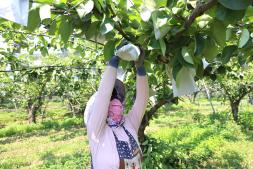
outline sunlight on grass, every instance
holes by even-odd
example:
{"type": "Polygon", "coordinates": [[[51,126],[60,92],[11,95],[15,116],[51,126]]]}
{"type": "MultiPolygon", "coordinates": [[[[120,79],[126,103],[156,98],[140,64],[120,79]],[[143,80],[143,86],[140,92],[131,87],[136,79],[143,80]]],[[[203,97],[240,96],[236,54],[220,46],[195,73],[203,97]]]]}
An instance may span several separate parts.
{"type": "MultiPolygon", "coordinates": [[[[21,137],[16,136],[7,138],[0,138],[1,148],[5,151],[1,153],[0,166],[3,166],[3,168],[23,166],[30,166],[33,168],[37,168],[46,164],[53,160],[52,155],[55,159],[59,159],[79,153],[81,157],[86,157],[82,161],[82,166],[85,166],[88,162],[89,158],[88,154],[89,154],[87,139],[83,128],[79,129],[72,128],[67,130],[53,131],[53,130],[48,132],[40,131],[35,134],[31,135],[28,134],[21,137]]],[[[63,167],[64,165],[63,161],[62,163],[63,167]]],[[[66,158],[66,162],[68,161],[66,158]]]]}
{"type": "MultiPolygon", "coordinates": [[[[252,160],[253,152],[253,140],[248,134],[243,132],[242,127],[234,123],[231,116],[229,116],[230,108],[227,103],[218,102],[214,100],[213,103],[215,111],[220,113],[214,115],[211,108],[210,103],[206,100],[201,99],[201,100],[194,103],[191,102],[187,99],[185,99],[177,105],[167,106],[158,112],[159,113],[158,117],[153,119],[145,132],[151,137],[163,140],[167,143],[168,149],[167,151],[178,155],[179,160],[185,161],[185,166],[181,165],[182,168],[188,168],[186,164],[192,164],[189,166],[198,166],[202,168],[244,168],[253,169],[253,164],[252,160]]],[[[248,104],[246,100],[240,106],[240,111],[243,112],[252,111],[252,106],[248,104]]],[[[174,156],[171,158],[168,152],[168,158],[173,161],[174,156]]],[[[253,123],[248,122],[250,126],[253,123]]],[[[170,162],[166,165],[170,166],[170,162]]]]}

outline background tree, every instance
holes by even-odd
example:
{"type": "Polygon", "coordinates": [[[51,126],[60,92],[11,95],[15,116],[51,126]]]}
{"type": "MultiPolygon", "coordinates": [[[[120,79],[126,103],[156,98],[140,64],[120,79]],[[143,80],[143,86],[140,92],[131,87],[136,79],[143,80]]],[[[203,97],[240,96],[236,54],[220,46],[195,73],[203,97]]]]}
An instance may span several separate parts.
{"type": "Polygon", "coordinates": [[[253,69],[252,64],[242,67],[239,65],[234,64],[236,63],[230,63],[235,65],[229,67],[229,69],[225,72],[223,72],[224,74],[218,76],[217,80],[221,87],[224,91],[225,96],[229,99],[232,115],[233,113],[233,118],[235,122],[238,122],[238,118],[239,108],[240,102],[249,94],[253,92],[253,69]]]}

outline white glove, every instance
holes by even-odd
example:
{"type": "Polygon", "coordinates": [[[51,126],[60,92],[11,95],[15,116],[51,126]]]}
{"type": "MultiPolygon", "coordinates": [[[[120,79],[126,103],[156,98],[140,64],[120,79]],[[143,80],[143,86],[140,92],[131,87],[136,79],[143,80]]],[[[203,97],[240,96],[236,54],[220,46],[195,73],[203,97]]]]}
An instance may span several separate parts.
{"type": "Polygon", "coordinates": [[[128,44],[123,46],[118,49],[115,54],[117,55],[115,56],[119,56],[122,59],[128,61],[137,61],[139,57],[140,53],[140,51],[139,47],[136,46],[130,43],[128,44]]]}

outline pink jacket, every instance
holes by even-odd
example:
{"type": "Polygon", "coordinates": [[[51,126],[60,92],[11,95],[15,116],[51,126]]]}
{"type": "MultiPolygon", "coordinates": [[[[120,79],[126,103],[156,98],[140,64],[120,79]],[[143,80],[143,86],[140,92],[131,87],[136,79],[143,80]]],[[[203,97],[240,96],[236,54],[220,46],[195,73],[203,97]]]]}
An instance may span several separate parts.
{"type": "MultiPolygon", "coordinates": [[[[119,139],[119,140],[128,141],[128,137],[124,131],[123,127],[114,127],[112,128],[107,125],[106,122],[110,100],[116,78],[116,73],[117,69],[111,66],[107,66],[102,78],[99,88],[94,99],[94,103],[90,106],[89,115],[87,121],[86,120],[87,131],[92,157],[94,169],[119,169],[119,157],[117,152],[115,139],[112,130],[113,130],[119,139]]],[[[135,139],[138,140],[137,133],[145,111],[147,104],[149,96],[148,81],[146,76],[137,76],[136,98],[135,102],[132,108],[129,112],[125,117],[125,121],[124,125],[128,131],[132,134],[135,139]]]]}

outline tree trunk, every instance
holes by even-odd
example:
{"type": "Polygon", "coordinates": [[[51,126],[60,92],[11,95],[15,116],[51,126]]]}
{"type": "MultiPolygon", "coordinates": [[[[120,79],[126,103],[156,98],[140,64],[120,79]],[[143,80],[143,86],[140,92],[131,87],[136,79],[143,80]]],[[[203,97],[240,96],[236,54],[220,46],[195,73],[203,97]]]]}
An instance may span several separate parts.
{"type": "Polygon", "coordinates": [[[195,92],[194,91],[193,98],[193,103],[197,102],[196,101],[197,96],[199,93],[199,91],[195,92]]]}
{"type": "Polygon", "coordinates": [[[34,123],[36,123],[36,110],[34,105],[30,106],[28,108],[28,118],[29,124],[34,123]]]}
{"type": "Polygon", "coordinates": [[[164,105],[170,103],[174,103],[177,98],[174,98],[172,93],[168,97],[168,99],[162,99],[157,102],[150,110],[146,112],[142,120],[138,133],[139,141],[142,142],[145,140],[145,134],[144,132],[146,128],[149,124],[149,122],[154,116],[158,109],[164,105]]]}
{"type": "Polygon", "coordinates": [[[27,106],[28,116],[28,120],[30,124],[32,123],[36,123],[36,115],[37,111],[41,109],[41,107],[43,104],[43,102],[45,98],[44,99],[44,94],[46,87],[47,82],[50,80],[51,76],[47,76],[47,80],[42,84],[41,88],[37,97],[33,98],[29,98],[27,106]]]}
{"type": "Polygon", "coordinates": [[[232,100],[230,103],[231,109],[233,116],[234,121],[235,121],[237,124],[239,119],[238,118],[239,107],[240,101],[236,101],[232,102],[232,100]]]}
{"type": "Polygon", "coordinates": [[[27,109],[28,115],[28,120],[29,124],[34,123],[36,123],[36,114],[41,108],[41,107],[43,104],[42,99],[43,101],[42,97],[39,97],[35,100],[32,99],[28,101],[27,109]]]}

